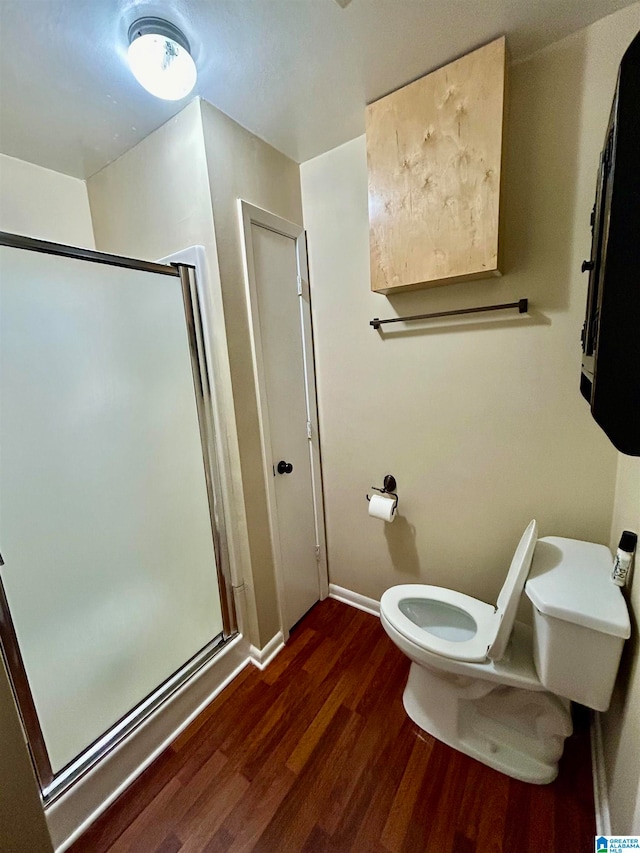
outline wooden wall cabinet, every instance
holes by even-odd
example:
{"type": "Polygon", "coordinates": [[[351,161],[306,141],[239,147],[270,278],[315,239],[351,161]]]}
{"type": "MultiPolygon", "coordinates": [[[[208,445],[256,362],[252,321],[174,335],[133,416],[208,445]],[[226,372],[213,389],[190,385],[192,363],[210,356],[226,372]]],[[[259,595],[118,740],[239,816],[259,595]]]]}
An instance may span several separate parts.
{"type": "Polygon", "coordinates": [[[505,96],[506,47],[504,36],[367,106],[366,129],[369,182],[369,212],[372,291],[390,293],[500,275],[499,226],[505,96]]]}

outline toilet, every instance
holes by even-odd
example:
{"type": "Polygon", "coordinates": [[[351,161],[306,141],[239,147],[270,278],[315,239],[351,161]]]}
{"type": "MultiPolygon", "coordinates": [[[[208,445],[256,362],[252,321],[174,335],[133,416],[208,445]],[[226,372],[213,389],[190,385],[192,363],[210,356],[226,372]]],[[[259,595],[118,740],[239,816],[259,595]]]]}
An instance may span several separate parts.
{"type": "Polygon", "coordinates": [[[537,524],[532,520],[520,540],[495,607],[451,589],[421,584],[396,585],[384,592],[380,604],[380,620],[389,637],[412,661],[402,700],[407,714],[419,727],[450,746],[514,778],[530,783],[547,784],[556,777],[566,737],[572,732],[570,701],[575,701],[602,712],[608,708],[624,642],[630,635],[630,618],[620,589],[610,581],[612,556],[604,545],[558,537],[537,538],[537,524]],[[533,605],[533,627],[515,620],[523,589],[533,605]]]}

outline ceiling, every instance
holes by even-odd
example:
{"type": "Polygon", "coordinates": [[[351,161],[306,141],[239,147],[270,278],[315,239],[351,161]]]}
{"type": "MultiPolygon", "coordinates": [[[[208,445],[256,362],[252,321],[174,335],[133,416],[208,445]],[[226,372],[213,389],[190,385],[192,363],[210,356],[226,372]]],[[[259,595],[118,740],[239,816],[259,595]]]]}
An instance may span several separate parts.
{"type": "Polygon", "coordinates": [[[84,179],[111,162],[180,110],[186,102],[162,102],[147,94],[132,77],[126,64],[127,32],[130,22],[144,15],[159,15],[178,25],[188,37],[199,71],[196,93],[300,163],[364,132],[364,105],[505,32],[512,60],[517,60],[632,2],[625,0],[352,0],[342,9],[345,0],[181,0],[158,2],[141,0],[0,0],[0,152],[84,179]]]}

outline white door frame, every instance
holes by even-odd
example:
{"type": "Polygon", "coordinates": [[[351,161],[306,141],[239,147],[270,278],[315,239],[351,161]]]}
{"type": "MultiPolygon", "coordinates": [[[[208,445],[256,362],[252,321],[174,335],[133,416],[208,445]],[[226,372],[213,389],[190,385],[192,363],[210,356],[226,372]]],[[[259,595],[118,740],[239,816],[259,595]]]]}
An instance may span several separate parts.
{"type": "Polygon", "coordinates": [[[254,378],[258,409],[264,479],[267,497],[269,524],[278,598],[280,624],[285,642],[289,634],[284,615],[285,592],[276,498],[272,464],[272,449],[261,334],[251,226],[254,224],[295,240],[303,351],[307,419],[311,426],[309,445],[316,541],[319,591],[321,601],[328,596],[328,578],[324,513],[314,361],[309,282],[305,231],[302,226],[290,222],[238,198],[238,208],[243,249],[243,260],[254,378]]]}

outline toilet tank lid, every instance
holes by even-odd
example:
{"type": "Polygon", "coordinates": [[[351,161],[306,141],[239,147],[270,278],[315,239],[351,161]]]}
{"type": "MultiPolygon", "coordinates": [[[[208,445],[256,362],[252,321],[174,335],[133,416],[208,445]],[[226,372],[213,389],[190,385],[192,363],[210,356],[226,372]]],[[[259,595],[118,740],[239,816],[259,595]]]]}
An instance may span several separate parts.
{"type": "Polygon", "coordinates": [[[545,537],[537,541],[530,573],[525,588],[525,593],[537,609],[546,616],[553,617],[614,636],[626,639],[631,633],[629,616],[625,601],[620,589],[610,581],[613,559],[608,547],[594,543],[558,537],[545,537]]]}

